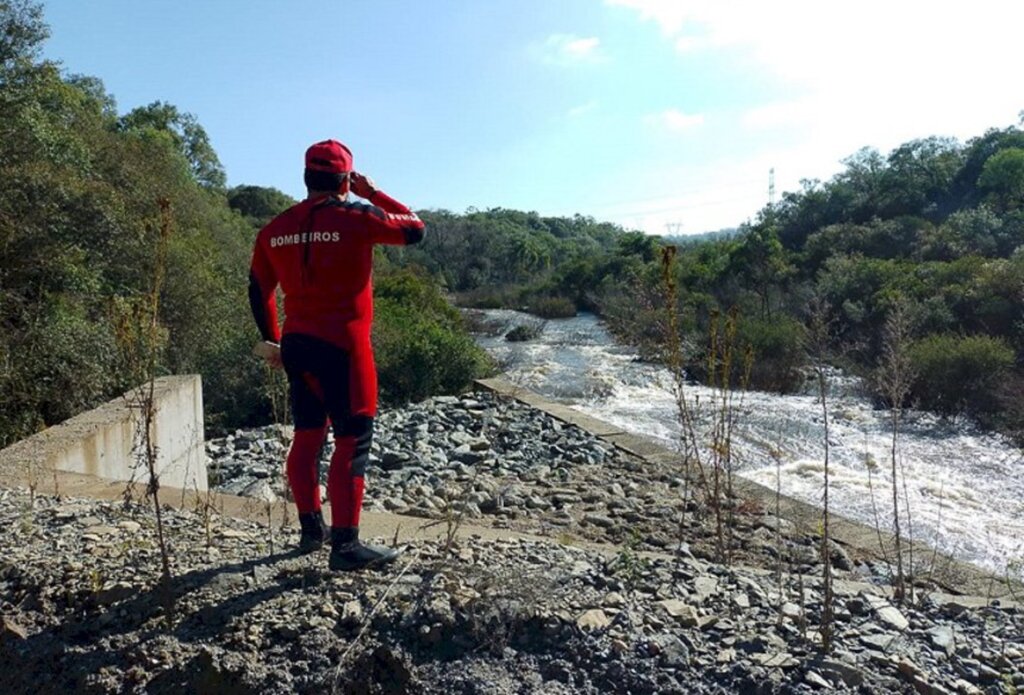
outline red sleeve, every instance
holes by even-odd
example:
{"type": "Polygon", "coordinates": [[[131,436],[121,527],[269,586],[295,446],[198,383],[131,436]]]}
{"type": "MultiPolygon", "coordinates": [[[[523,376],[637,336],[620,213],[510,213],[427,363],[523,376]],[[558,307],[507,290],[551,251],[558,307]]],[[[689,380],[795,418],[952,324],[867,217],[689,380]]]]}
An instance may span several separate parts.
{"type": "Polygon", "coordinates": [[[424,224],[420,218],[406,206],[381,191],[377,190],[370,197],[370,201],[375,207],[375,213],[370,216],[373,244],[408,245],[418,243],[423,240],[425,229],[424,224]]]}
{"type": "Polygon", "coordinates": [[[249,300],[252,313],[263,339],[275,343],[280,342],[280,328],[278,324],[277,306],[275,292],[278,282],[277,278],[263,243],[265,237],[262,233],[257,237],[250,269],[249,300]]]}

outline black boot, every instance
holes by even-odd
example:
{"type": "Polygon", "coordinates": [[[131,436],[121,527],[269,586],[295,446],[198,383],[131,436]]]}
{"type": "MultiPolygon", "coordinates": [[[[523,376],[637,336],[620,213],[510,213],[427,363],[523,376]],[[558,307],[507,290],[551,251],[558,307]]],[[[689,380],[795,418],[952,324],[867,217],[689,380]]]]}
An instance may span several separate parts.
{"type": "Polygon", "coordinates": [[[307,553],[314,552],[322,548],[327,539],[328,533],[328,528],[324,522],[322,512],[318,511],[304,514],[299,514],[299,520],[301,528],[301,532],[298,549],[300,553],[307,553]]]}
{"type": "Polygon", "coordinates": [[[329,561],[329,569],[337,571],[353,571],[365,568],[379,566],[393,562],[400,554],[399,550],[373,544],[364,543],[358,540],[358,528],[347,529],[341,528],[332,529],[332,546],[329,561]]]}

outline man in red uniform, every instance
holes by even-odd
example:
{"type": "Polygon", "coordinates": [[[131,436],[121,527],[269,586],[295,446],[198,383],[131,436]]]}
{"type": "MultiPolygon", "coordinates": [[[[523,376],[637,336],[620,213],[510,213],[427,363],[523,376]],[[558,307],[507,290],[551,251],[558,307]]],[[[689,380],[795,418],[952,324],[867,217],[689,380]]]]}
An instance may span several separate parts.
{"type": "Polygon", "coordinates": [[[306,199],[274,218],[257,236],[251,267],[249,298],[254,317],[265,342],[280,342],[280,354],[272,353],[267,359],[275,368],[283,365],[288,377],[295,433],[285,466],[301,523],[300,550],[307,553],[323,546],[327,533],[320,507],[318,460],[329,416],[336,441],[328,476],[328,496],[332,507],[330,569],[351,570],[395,560],[396,550],[359,542],[358,529],[364,486],[364,473],[370,450],[377,403],[377,381],[370,336],[373,314],[371,277],[373,248],[377,244],[408,245],[423,240],[424,223],[408,208],[374,187],[372,180],[354,171],[351,151],[338,141],[328,140],[311,145],[305,156],[306,199]],[[281,339],[275,296],[278,284],[284,290],[286,319],[281,339]],[[371,204],[348,202],[350,191],[371,204]]]}

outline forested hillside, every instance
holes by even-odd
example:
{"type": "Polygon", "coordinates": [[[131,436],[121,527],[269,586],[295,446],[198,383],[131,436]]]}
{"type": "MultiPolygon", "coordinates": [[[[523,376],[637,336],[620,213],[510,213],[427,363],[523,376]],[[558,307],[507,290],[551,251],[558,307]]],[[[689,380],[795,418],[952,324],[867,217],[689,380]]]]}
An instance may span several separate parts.
{"type": "MultiPolygon", "coordinates": [[[[294,201],[277,190],[248,186],[225,189],[225,172],[197,118],[161,101],[120,113],[99,79],[71,74],[62,66],[38,57],[47,31],[40,6],[25,1],[0,4],[0,252],[0,446],[124,392],[138,375],[127,363],[159,265],[164,265],[157,330],[156,373],[202,373],[209,426],[214,428],[266,421],[271,417],[267,373],[249,353],[258,335],[249,313],[246,295],[251,244],[259,227],[294,201]],[[164,263],[158,254],[162,203],[168,206],[171,226],[164,263]]],[[[486,359],[467,336],[456,313],[444,303],[436,286],[424,276],[402,271],[381,279],[382,305],[379,324],[386,349],[379,354],[382,394],[393,400],[422,397],[427,390],[457,390],[486,368],[486,359]],[[416,309],[415,322],[399,315],[390,302],[398,294],[416,309]],[[457,348],[462,358],[447,362],[422,358],[457,348]]]]}
{"type": "MultiPolygon", "coordinates": [[[[674,266],[688,360],[693,376],[703,373],[710,323],[731,310],[738,311],[737,346],[754,348],[753,387],[788,391],[798,386],[806,356],[804,337],[812,297],[826,308],[832,360],[871,376],[885,353],[886,324],[899,306],[909,341],[904,347],[915,377],[908,401],[950,415],[966,412],[1003,430],[1018,430],[1024,421],[1020,365],[1024,336],[1024,204],[1024,130],[1010,126],[989,131],[964,143],[936,136],[908,142],[887,155],[865,148],[844,161],[845,169],[828,182],[808,181],[739,229],[738,235],[679,247],[674,266]]],[[[553,218],[499,209],[456,215],[446,212],[429,214],[432,234],[420,249],[404,258],[430,269],[467,305],[525,308],[554,317],[582,307],[602,314],[618,334],[656,358],[665,341],[665,300],[659,248],[666,242],[584,218],[553,218]]]]}

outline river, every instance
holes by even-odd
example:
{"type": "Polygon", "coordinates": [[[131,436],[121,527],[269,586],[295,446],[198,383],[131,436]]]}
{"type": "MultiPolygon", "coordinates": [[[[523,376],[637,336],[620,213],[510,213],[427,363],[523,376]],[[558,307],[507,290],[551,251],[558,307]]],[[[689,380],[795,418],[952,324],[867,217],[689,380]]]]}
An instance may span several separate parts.
{"type": "MultiPolygon", "coordinates": [[[[905,482],[900,482],[900,499],[909,499],[914,537],[956,557],[995,571],[1021,575],[1020,561],[1024,559],[1024,458],[1007,438],[982,431],[966,420],[946,421],[928,412],[908,411],[902,428],[899,459],[905,482]]],[[[634,433],[646,435],[674,447],[680,431],[668,370],[637,360],[633,350],[619,345],[593,314],[545,322],[538,338],[521,344],[504,341],[504,332],[521,323],[538,323],[538,319],[509,310],[484,311],[497,335],[478,335],[477,339],[498,361],[511,381],[634,433]]],[[[805,393],[784,396],[754,391],[736,397],[738,412],[732,446],[737,474],[774,489],[777,477],[783,494],[820,505],[823,491],[823,422],[820,401],[810,383],[805,393]],[[779,464],[769,453],[771,446],[781,453],[779,464]]],[[[862,394],[861,381],[837,371],[829,371],[831,501],[834,512],[873,526],[876,515],[883,529],[892,528],[891,437],[887,411],[875,409],[862,394]]],[[[689,384],[686,391],[690,404],[708,404],[714,395],[709,388],[689,384]]]]}

